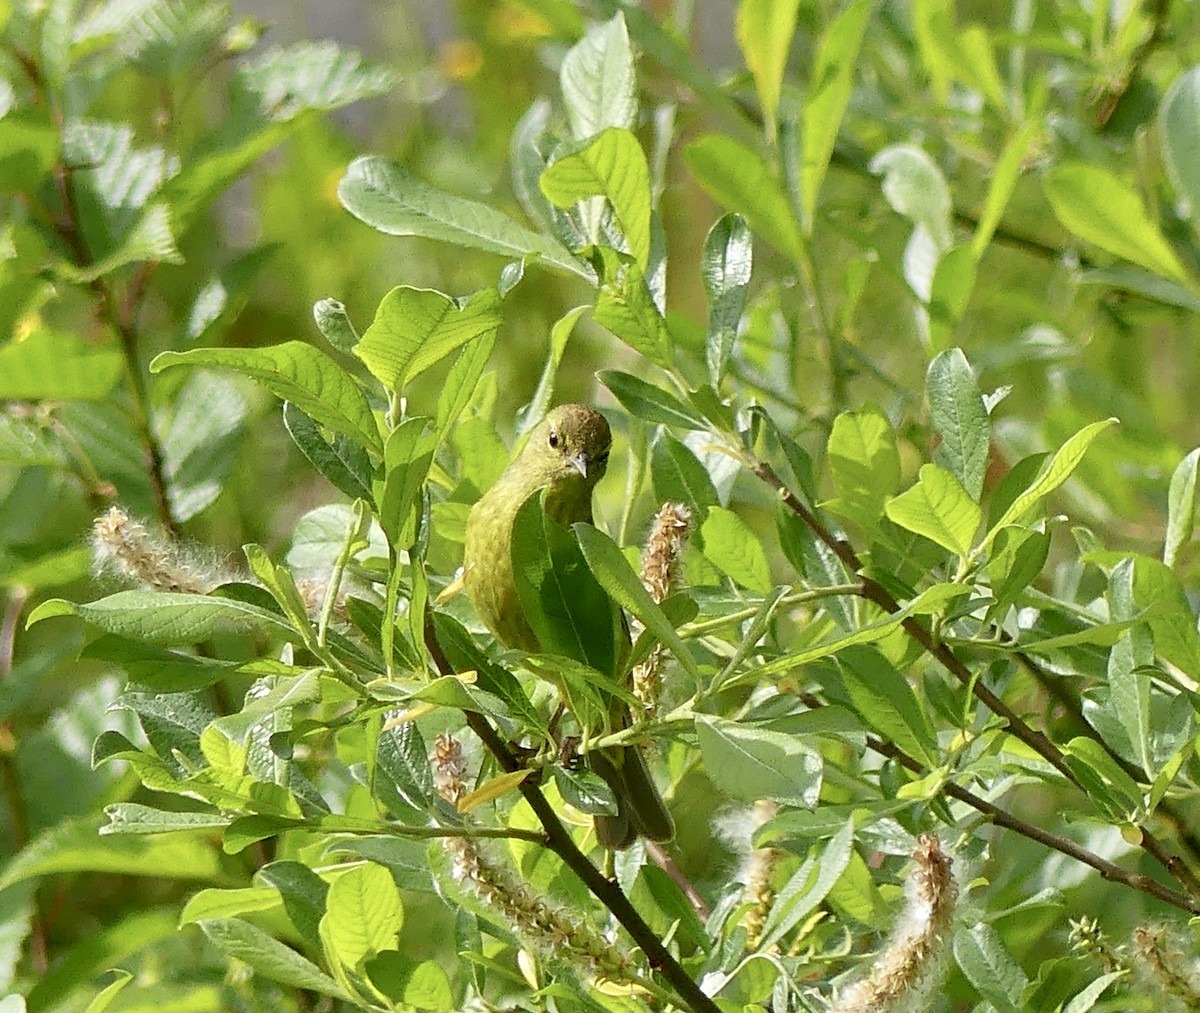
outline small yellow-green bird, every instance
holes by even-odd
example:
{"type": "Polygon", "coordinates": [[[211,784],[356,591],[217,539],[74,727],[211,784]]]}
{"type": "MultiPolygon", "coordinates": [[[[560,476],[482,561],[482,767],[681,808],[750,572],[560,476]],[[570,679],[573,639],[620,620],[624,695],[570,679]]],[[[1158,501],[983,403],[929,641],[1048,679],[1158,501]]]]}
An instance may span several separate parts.
{"type": "MultiPolygon", "coordinates": [[[[505,646],[536,653],[542,647],[523,610],[514,576],[512,555],[514,519],[527,498],[544,489],[543,505],[549,518],[566,529],[576,522],[593,523],[591,494],[605,472],[611,445],[611,431],[603,415],[586,406],[571,404],[556,407],[531,431],[526,444],[489,491],[480,498],[469,513],[466,527],[463,582],[467,593],[482,621],[505,646]]],[[[589,765],[610,787],[618,803],[617,815],[597,815],[594,819],[598,841],[610,850],[627,847],[640,835],[654,841],[669,841],[674,835],[674,822],[653,783],[640,750],[634,745],[587,753],[589,765]]],[[[623,705],[615,720],[626,720],[623,705]]],[[[628,628],[622,634],[628,649],[628,628]]]]}

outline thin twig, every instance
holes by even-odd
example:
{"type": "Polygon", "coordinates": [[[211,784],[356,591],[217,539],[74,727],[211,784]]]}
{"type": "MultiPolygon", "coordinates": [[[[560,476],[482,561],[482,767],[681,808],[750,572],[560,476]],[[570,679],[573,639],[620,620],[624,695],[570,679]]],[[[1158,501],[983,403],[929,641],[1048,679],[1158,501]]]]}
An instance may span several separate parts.
{"type": "MultiPolygon", "coordinates": [[[[1130,872],[1102,858],[1066,837],[1048,832],[1019,818],[957,784],[947,781],[941,785],[941,791],[984,814],[993,822],[1054,850],[1080,861],[1096,870],[1104,879],[1124,884],[1192,914],[1200,914],[1200,902],[1168,887],[1149,876],[1130,872]]],[[[892,743],[867,735],[866,743],[869,748],[896,761],[913,773],[923,776],[929,773],[920,762],[909,756],[892,743]]]]}
{"type": "MultiPolygon", "coordinates": [[[[968,669],[949,646],[936,640],[931,632],[916,617],[908,616],[901,622],[904,629],[994,713],[1005,720],[1007,732],[1034,750],[1073,784],[1083,790],[1077,778],[1070,769],[1062,752],[1048,736],[1030,726],[968,669]]],[[[783,503],[800,516],[818,538],[830,547],[852,574],[858,574],[862,567],[857,555],[847,542],[833,535],[784,483],[767,463],[745,456],[746,462],[758,477],[775,490],[783,503]]],[[[1164,867],[1194,899],[1200,897],[1200,883],[1192,871],[1180,857],[1169,852],[1149,830],[1139,827],[1142,848],[1164,867]]],[[[868,578],[863,579],[863,596],[893,615],[900,610],[900,605],[883,586],[868,578]]]]}
{"type": "Polygon", "coordinates": [[[645,840],[645,851],[686,896],[698,916],[706,922],[712,913],[706,902],[686,875],[679,867],[672,856],[656,841],[645,840]]]}
{"type": "MultiPolygon", "coordinates": [[[[589,890],[614,916],[644,953],[650,965],[669,982],[692,1013],[719,1013],[719,1006],[704,993],[667,949],[634,907],[616,882],[605,877],[579,848],[532,777],[528,777],[518,785],[518,789],[542,824],[545,834],[544,845],[556,853],[589,890]]],[[[521,764],[486,718],[476,712],[464,712],[467,724],[507,773],[522,769],[521,764]]],[[[437,668],[444,676],[455,671],[438,643],[430,615],[425,623],[426,645],[437,668]]]]}

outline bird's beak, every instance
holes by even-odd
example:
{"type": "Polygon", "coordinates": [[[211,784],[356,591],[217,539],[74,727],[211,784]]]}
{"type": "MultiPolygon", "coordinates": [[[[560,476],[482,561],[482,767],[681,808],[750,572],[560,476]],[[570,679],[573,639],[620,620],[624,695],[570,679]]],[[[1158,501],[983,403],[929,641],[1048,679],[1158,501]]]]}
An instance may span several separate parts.
{"type": "Polygon", "coordinates": [[[587,477],[588,463],[588,456],[586,452],[580,451],[581,452],[569,456],[567,459],[571,466],[574,468],[585,478],[587,477]]]}

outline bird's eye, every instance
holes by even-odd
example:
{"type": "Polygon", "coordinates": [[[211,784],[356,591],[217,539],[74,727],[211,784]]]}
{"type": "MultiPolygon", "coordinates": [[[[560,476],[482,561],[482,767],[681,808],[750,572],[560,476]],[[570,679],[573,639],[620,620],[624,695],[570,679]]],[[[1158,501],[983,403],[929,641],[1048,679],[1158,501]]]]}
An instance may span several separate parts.
{"type": "Polygon", "coordinates": [[[594,462],[598,467],[606,464],[609,458],[609,452],[606,451],[596,457],[594,462]]]}
{"type": "Polygon", "coordinates": [[[551,430],[548,437],[548,443],[551,448],[557,448],[559,444],[559,437],[556,431],[551,430]]]}

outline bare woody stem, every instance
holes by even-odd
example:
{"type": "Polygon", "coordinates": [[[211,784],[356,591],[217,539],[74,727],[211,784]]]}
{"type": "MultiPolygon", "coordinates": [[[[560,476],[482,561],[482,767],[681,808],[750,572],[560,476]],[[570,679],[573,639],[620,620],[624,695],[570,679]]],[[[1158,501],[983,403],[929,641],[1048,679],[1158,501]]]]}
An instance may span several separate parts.
{"type": "MultiPolygon", "coordinates": [[[[986,706],[1006,722],[1006,731],[1033,750],[1074,785],[1082,790],[1082,786],[1067,764],[1063,753],[1044,733],[1033,728],[971,672],[949,646],[936,640],[931,631],[915,617],[909,616],[902,620],[902,627],[986,706]]],[[[883,586],[861,574],[862,564],[852,546],[829,531],[786,485],[768,464],[743,453],[742,458],[756,475],[776,492],[785,506],[797,514],[804,522],[837,556],[850,573],[863,579],[861,595],[893,615],[902,607],[883,586]]],[[[1184,909],[1200,911],[1200,882],[1179,856],[1172,854],[1146,829],[1139,827],[1142,848],[1164,867],[1188,892],[1188,897],[1169,892],[1184,899],[1184,909]]],[[[1136,877],[1106,862],[1104,869],[1089,861],[1104,876],[1134,885],[1135,878],[1155,883],[1145,877],[1136,877]]],[[[1062,841],[1074,849],[1078,847],[1064,837],[1062,841]]],[[[1046,840],[1054,839],[1054,835],[1046,834],[1046,840]]]]}
{"type": "MultiPolygon", "coordinates": [[[[1200,901],[1170,888],[1149,876],[1130,872],[1102,858],[1066,837],[1045,831],[952,782],[945,782],[940,789],[943,793],[968,805],[988,817],[992,822],[1081,862],[1096,870],[1104,879],[1126,885],[1194,915],[1200,914],[1200,901]]],[[[866,742],[868,748],[892,759],[910,771],[922,776],[928,773],[921,763],[905,753],[893,743],[868,735],[866,742]]]]}
{"type": "MultiPolygon", "coordinates": [[[[563,861],[612,914],[642,950],[651,966],[666,979],[693,1013],[719,1013],[719,1006],[703,992],[669,951],[637,911],[616,882],[605,877],[578,847],[533,778],[527,778],[517,787],[541,822],[544,832],[543,843],[563,861]]],[[[464,712],[467,724],[507,773],[522,769],[521,764],[483,714],[464,712]]],[[[427,619],[425,630],[426,647],[442,675],[453,674],[454,669],[440,647],[431,621],[427,619]]]]}

